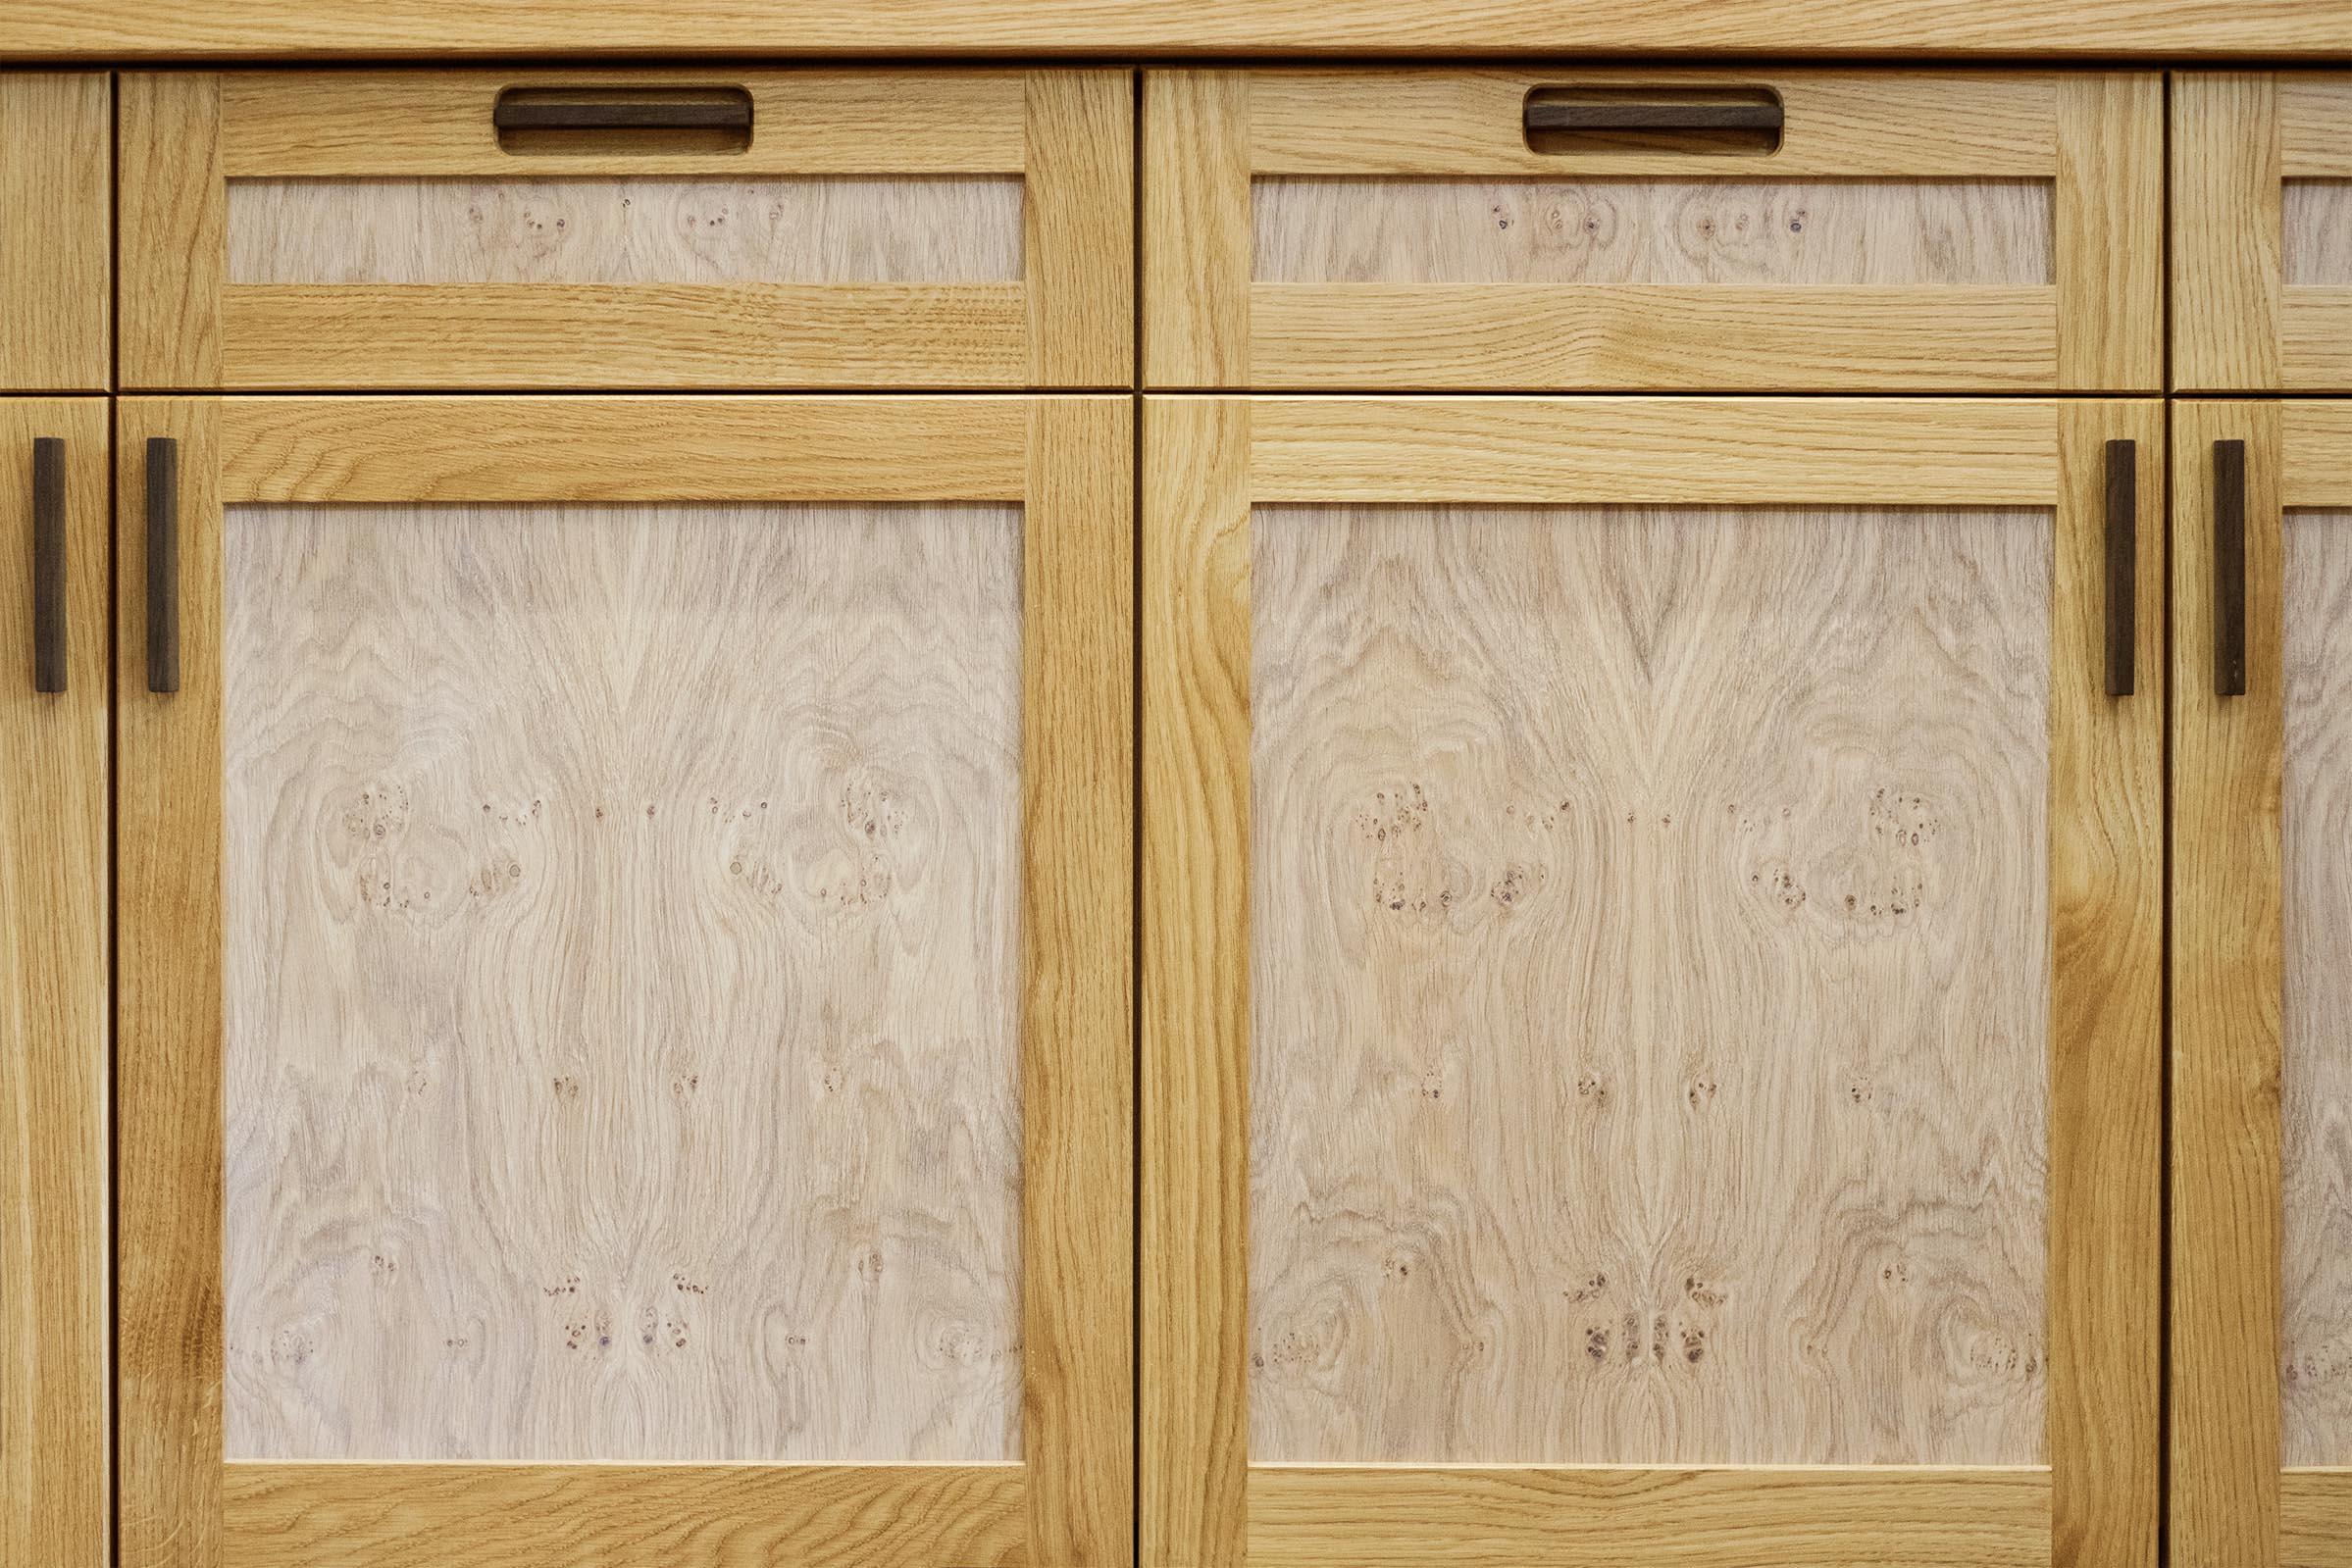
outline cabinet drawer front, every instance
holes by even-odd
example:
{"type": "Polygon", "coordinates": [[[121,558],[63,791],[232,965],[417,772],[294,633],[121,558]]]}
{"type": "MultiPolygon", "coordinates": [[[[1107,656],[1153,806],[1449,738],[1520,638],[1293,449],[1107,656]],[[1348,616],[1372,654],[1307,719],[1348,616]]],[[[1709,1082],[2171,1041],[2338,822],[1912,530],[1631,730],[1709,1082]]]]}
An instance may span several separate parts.
{"type": "Polygon", "coordinates": [[[109,386],[108,283],[110,222],[108,156],[110,99],[108,78],[103,74],[1,73],[0,78],[0,391],[103,391],[109,386]]]}
{"type": "Polygon", "coordinates": [[[2175,226],[2173,249],[2176,382],[2181,391],[2352,392],[2352,73],[2215,74],[2182,75],[2174,84],[2173,157],[2175,226]]]}
{"type": "Polygon", "coordinates": [[[124,78],[123,379],[129,388],[579,388],[1109,385],[1127,381],[1131,355],[1131,78],[1119,72],[708,72],[148,74],[124,78]]]}
{"type": "Polygon", "coordinates": [[[1327,71],[1153,73],[1146,77],[1146,376],[1154,386],[1733,390],[2154,390],[2161,380],[2161,81],[2155,75],[1626,71],[1327,71]]]}

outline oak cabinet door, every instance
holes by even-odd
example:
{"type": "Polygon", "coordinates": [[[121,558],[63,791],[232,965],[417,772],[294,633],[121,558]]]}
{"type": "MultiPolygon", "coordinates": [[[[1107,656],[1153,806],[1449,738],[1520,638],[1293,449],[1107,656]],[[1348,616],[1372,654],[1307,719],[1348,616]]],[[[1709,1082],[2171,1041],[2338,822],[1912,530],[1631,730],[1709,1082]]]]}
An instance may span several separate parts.
{"type": "Polygon", "coordinates": [[[105,391],[110,383],[111,205],[109,154],[112,106],[109,77],[102,73],[0,73],[0,391],[105,391]]]}
{"type": "Polygon", "coordinates": [[[486,71],[131,74],[123,77],[123,384],[135,389],[984,387],[1126,385],[1131,377],[1132,76],[1121,71],[486,71]]]}
{"type": "Polygon", "coordinates": [[[1146,399],[1144,498],[1143,1534],[1150,1565],[1460,1564],[2153,1568],[2158,1515],[2163,408],[2154,401],[1146,399]]]}
{"type": "Polygon", "coordinates": [[[1131,417],[1126,399],[126,398],[120,415],[122,1560],[141,1568],[569,1562],[1120,1565],[1131,1560],[1129,812],[1131,417]]]}
{"type": "Polygon", "coordinates": [[[0,398],[0,1563],[104,1568],[108,1561],[107,1201],[108,769],[107,572],[108,415],[104,399],[0,398]]]}
{"type": "Polygon", "coordinates": [[[2172,153],[2174,385],[2182,391],[2352,392],[2352,73],[2182,73],[2173,78],[2172,153]]]}
{"type": "Polygon", "coordinates": [[[1602,390],[2157,391],[2162,385],[2162,79],[2157,74],[1763,70],[1327,70],[1150,72],[1144,87],[1145,379],[1155,387],[1602,390]]]}
{"type": "Polygon", "coordinates": [[[2178,525],[2173,583],[2173,1087],[2172,1556],[2177,1568],[2337,1568],[2352,1541],[2352,1047],[2345,943],[2352,892],[2352,405],[2239,401],[2175,404],[2173,459],[2178,525]]]}

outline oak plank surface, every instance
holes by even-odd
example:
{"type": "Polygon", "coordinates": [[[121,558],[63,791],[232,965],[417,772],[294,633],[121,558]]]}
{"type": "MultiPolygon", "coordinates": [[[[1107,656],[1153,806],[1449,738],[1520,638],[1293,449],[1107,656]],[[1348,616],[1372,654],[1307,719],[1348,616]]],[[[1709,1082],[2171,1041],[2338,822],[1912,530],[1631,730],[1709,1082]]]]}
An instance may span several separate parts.
{"type": "Polygon", "coordinates": [[[0,223],[7,226],[7,243],[0,247],[0,387],[12,391],[104,391],[113,383],[111,329],[113,208],[110,157],[112,87],[104,74],[71,73],[0,73],[0,142],[9,152],[0,162],[0,223]]]}
{"type": "Polygon", "coordinates": [[[2344,1543],[2352,1538],[2352,1467],[2289,1469],[2281,1479],[2281,1568],[2340,1568],[2344,1543]]]}

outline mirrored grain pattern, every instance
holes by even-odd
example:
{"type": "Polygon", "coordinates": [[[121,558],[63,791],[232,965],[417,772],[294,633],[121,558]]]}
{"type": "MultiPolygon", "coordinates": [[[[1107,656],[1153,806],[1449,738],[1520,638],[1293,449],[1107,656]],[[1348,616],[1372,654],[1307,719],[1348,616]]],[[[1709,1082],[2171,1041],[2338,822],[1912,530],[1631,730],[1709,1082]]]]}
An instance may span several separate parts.
{"type": "Polygon", "coordinates": [[[991,1460],[1018,1457],[1020,522],[1016,507],[235,507],[226,525],[227,1450],[230,1459],[991,1460]]]}
{"type": "Polygon", "coordinates": [[[1263,178],[1253,183],[1256,280],[1272,282],[1396,282],[1649,284],[2043,284],[2053,278],[2051,188],[2047,181],[1477,180],[1473,179],[1263,178]]]}
{"type": "Polygon", "coordinates": [[[230,283],[632,283],[1012,281],[1022,277],[1023,182],[1018,177],[776,177],[741,180],[611,177],[519,180],[233,180],[228,184],[228,279],[230,283]]]}
{"type": "Polygon", "coordinates": [[[2346,933],[2352,933],[2352,512],[2286,513],[2283,625],[2286,733],[2282,828],[2284,972],[2281,1110],[2284,1239],[2282,1401],[2285,1465],[2352,1465],[2352,965],[2346,964],[2346,933]]]}
{"type": "Polygon", "coordinates": [[[1252,1457],[1258,1462],[1991,1464],[2043,1458],[2048,922],[2046,823],[2051,529],[2044,513],[1285,507],[1255,511],[1253,579],[1252,1457]]]}

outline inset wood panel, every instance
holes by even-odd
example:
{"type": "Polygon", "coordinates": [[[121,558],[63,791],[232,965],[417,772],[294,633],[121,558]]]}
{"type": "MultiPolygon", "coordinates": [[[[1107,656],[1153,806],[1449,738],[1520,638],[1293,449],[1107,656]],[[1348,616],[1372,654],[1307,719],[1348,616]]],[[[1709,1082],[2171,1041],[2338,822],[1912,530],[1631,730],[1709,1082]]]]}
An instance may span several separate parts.
{"type": "Polygon", "coordinates": [[[224,667],[228,1168],[227,1447],[230,1459],[984,1460],[1017,1456],[1020,537],[1017,509],[233,508],[226,516],[224,667]]]}
{"type": "Polygon", "coordinates": [[[1488,1463],[2034,1463],[2043,1453],[2050,549],[2047,514],[1258,509],[1253,519],[1253,1456],[1255,1460],[1488,1463]]]}
{"type": "Polygon", "coordinates": [[[2283,282],[2294,285],[2311,284],[2352,286],[2352,180],[2288,180],[2282,191],[2282,253],[2283,282]]]}
{"type": "Polygon", "coordinates": [[[1497,181],[1302,178],[1261,178],[1253,184],[1257,282],[1799,284],[2048,284],[2051,280],[2051,186],[2041,181],[1924,182],[1623,179],[1497,181]]]}
{"type": "Polygon", "coordinates": [[[648,175],[568,179],[231,180],[228,186],[228,282],[311,284],[848,282],[1015,281],[1021,277],[1022,182],[1018,177],[677,179],[648,175]]]}
{"type": "Polygon", "coordinates": [[[108,601],[108,412],[104,399],[0,399],[0,1563],[101,1568],[109,1561],[110,937],[108,601]],[[46,436],[63,442],[62,627],[65,642],[64,690],[36,690],[34,592],[34,441],[46,436]]]}
{"type": "Polygon", "coordinates": [[[0,391],[103,391],[112,384],[112,197],[110,161],[112,99],[109,77],[102,73],[11,73],[0,77],[0,391]]]}
{"type": "Polygon", "coordinates": [[[2285,1464],[2304,1467],[2352,1465],[2352,967],[2345,963],[2344,936],[2352,928],[2352,511],[2288,511],[2283,522],[2284,594],[2282,612],[2285,733],[2282,816],[2284,1025],[2281,1090],[2284,1292],[2282,1397],[2285,1464]]]}

